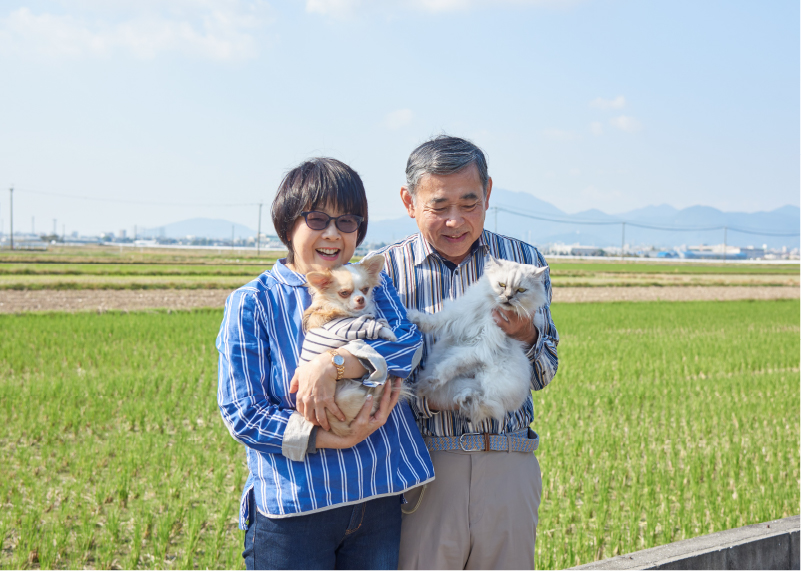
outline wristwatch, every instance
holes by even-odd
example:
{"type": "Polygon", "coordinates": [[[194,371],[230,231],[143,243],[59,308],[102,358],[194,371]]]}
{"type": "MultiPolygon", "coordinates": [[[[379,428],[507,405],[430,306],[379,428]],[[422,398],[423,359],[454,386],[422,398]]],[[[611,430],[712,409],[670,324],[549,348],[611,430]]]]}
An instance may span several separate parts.
{"type": "Polygon", "coordinates": [[[332,357],[331,360],[337,371],[336,381],[340,380],[344,378],[345,368],[345,361],[343,356],[339,354],[336,350],[328,350],[332,357]]]}

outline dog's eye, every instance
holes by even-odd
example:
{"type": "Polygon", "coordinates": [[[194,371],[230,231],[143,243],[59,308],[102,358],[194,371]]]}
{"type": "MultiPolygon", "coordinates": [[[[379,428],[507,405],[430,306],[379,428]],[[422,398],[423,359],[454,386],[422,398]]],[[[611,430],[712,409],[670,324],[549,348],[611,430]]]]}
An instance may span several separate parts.
{"type": "Polygon", "coordinates": [[[520,293],[524,293],[523,292],[527,291],[526,288],[519,288],[516,290],[520,293]]]}
{"type": "Polygon", "coordinates": [[[341,298],[348,298],[351,294],[353,292],[346,290],[342,290],[338,292],[341,298]]]}
{"type": "Polygon", "coordinates": [[[361,289],[361,292],[366,295],[370,290],[369,286],[361,289]]]}
{"type": "Polygon", "coordinates": [[[502,288],[506,288],[506,284],[502,283],[499,282],[498,285],[502,288]]]}

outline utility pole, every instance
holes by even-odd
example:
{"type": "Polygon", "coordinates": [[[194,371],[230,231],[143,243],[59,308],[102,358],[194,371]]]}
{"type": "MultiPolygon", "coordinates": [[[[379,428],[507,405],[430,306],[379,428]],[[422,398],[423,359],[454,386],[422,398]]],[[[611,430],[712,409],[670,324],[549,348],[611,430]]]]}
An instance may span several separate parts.
{"type": "Polygon", "coordinates": [[[728,227],[724,226],[724,245],[723,258],[723,262],[726,263],[727,257],[727,228],[728,227]]]}
{"type": "Polygon", "coordinates": [[[622,230],[621,249],[621,259],[623,258],[625,239],[625,222],[626,221],[622,222],[622,230]]]}
{"type": "Polygon", "coordinates": [[[262,203],[259,203],[259,216],[258,220],[257,241],[257,257],[260,253],[260,239],[262,208],[262,203]]]}
{"type": "Polygon", "coordinates": [[[14,248],[13,225],[13,187],[10,188],[10,240],[11,238],[10,247],[12,251],[14,248]]]}
{"type": "Polygon", "coordinates": [[[53,219],[53,231],[52,233],[54,237],[57,235],[57,220],[55,219],[53,219]]]}

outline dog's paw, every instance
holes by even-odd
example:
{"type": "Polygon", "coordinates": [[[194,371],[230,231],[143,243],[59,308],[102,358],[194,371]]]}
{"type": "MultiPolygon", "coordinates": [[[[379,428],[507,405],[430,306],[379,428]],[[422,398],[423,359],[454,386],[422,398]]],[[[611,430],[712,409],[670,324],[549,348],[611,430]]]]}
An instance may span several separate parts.
{"type": "Polygon", "coordinates": [[[389,329],[383,326],[378,333],[378,337],[389,341],[397,341],[397,336],[389,329]]]}

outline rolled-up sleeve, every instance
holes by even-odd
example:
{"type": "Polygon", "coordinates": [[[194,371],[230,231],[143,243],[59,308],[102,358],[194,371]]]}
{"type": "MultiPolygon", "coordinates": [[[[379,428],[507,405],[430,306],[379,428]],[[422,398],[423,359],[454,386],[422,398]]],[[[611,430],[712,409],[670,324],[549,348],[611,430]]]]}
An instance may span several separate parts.
{"type": "Polygon", "coordinates": [[[382,339],[365,340],[366,344],[376,351],[386,362],[388,374],[404,379],[408,377],[419,362],[422,351],[422,337],[416,326],[410,322],[406,316],[406,310],[388,276],[382,272],[381,277],[381,284],[373,290],[374,301],[376,308],[376,318],[386,320],[396,337],[396,341],[390,341],[382,339]]]}
{"type": "Polygon", "coordinates": [[[267,453],[281,453],[284,433],[293,410],[281,408],[270,399],[265,390],[269,386],[270,352],[266,325],[268,318],[264,305],[259,302],[256,291],[243,288],[232,293],[227,299],[222,323],[216,343],[219,354],[218,381],[218,405],[224,422],[232,437],[249,447],[267,453]]]}
{"type": "MultiPolygon", "coordinates": [[[[550,303],[552,299],[552,289],[549,270],[545,277],[548,302],[545,306],[539,309],[535,318],[534,323],[538,331],[538,338],[536,342],[527,352],[527,356],[531,364],[531,385],[533,390],[541,390],[549,384],[556,374],[558,367],[557,347],[559,342],[558,332],[552,319],[550,309],[550,303]]],[[[546,261],[539,252],[535,250],[538,267],[547,266],[546,261]]]]}

